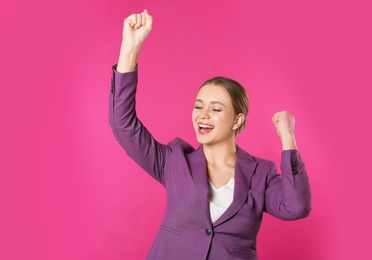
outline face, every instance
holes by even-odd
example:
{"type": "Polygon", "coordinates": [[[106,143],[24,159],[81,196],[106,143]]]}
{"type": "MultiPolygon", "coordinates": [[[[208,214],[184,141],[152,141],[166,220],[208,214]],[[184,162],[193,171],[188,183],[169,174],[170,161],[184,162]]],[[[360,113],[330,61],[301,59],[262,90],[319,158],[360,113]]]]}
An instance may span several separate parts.
{"type": "Polygon", "coordinates": [[[223,87],[214,85],[204,85],[199,91],[197,95],[192,115],[192,119],[198,142],[205,145],[217,144],[216,143],[234,140],[237,127],[236,120],[237,122],[237,116],[235,115],[231,99],[227,91],[223,87]]]}

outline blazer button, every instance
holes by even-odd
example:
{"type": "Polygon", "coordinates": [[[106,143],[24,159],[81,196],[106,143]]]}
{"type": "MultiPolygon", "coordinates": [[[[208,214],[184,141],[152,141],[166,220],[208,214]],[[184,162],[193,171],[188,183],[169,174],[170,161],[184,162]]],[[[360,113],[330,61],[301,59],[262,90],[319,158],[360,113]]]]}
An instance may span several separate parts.
{"type": "Polygon", "coordinates": [[[112,77],[111,79],[111,90],[110,88],[112,95],[113,93],[113,89],[114,81],[112,77]]]}
{"type": "Polygon", "coordinates": [[[205,232],[207,235],[211,235],[211,233],[212,233],[210,229],[206,229],[205,232]]]}

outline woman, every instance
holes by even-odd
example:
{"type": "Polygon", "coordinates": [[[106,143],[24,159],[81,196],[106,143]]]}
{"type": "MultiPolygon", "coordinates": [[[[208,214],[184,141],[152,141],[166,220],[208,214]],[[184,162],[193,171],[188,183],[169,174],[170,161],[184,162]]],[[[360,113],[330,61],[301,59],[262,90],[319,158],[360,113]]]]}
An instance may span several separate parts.
{"type": "Polygon", "coordinates": [[[264,211],[281,219],[292,220],[305,217],[309,214],[311,206],[311,197],[308,177],[301,157],[297,150],[294,134],[294,118],[291,113],[284,111],[275,114],[272,119],[283,146],[281,165],[282,175],[277,174],[275,163],[252,156],[234,144],[236,136],[244,127],[248,109],[248,100],[244,89],[235,81],[226,78],[218,77],[205,82],[198,92],[192,117],[197,139],[201,145],[197,150],[181,139],[177,138],[166,145],[158,143],[136,117],[135,106],[135,97],[137,82],[137,57],[142,44],[152,29],[152,17],[145,9],[143,13],[130,15],[124,22],[123,37],[118,64],[113,69],[113,77],[109,105],[109,119],[114,135],[130,157],[136,161],[141,167],[164,186],[167,192],[167,201],[164,219],[148,254],[147,259],[257,259],[256,248],[256,238],[264,211]]]}

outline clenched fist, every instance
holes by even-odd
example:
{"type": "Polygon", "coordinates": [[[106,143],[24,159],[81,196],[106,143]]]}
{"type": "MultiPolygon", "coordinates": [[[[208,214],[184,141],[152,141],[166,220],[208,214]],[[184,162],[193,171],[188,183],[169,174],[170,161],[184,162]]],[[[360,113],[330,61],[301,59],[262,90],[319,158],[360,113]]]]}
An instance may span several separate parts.
{"type": "Polygon", "coordinates": [[[276,129],[276,131],[280,138],[282,142],[283,146],[283,150],[292,149],[297,149],[294,132],[295,118],[293,114],[289,112],[284,110],[274,114],[272,118],[273,123],[276,129]]]}
{"type": "Polygon", "coordinates": [[[137,14],[133,14],[129,16],[124,20],[123,35],[123,41],[133,44],[133,46],[138,47],[142,44],[149,34],[151,32],[152,28],[153,18],[146,9],[141,13],[137,14]]]}

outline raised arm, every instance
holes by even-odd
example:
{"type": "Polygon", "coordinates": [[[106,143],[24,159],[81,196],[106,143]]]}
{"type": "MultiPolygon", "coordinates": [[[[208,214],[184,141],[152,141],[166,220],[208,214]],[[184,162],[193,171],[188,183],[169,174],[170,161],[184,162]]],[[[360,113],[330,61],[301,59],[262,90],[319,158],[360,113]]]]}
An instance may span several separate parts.
{"type": "Polygon", "coordinates": [[[149,34],[152,28],[152,16],[146,10],[139,14],[132,14],[124,20],[123,32],[123,36],[117,68],[113,68],[111,92],[109,98],[109,121],[113,132],[118,142],[124,149],[128,155],[153,177],[165,185],[163,170],[166,159],[171,150],[170,146],[163,145],[157,142],[137,117],[136,112],[136,102],[135,98],[138,80],[137,59],[140,49],[144,41],[149,34]]]}
{"type": "Polygon", "coordinates": [[[304,163],[297,149],[294,132],[295,117],[289,111],[282,111],[275,114],[272,119],[282,143],[283,148],[280,169],[281,167],[282,175],[278,174],[275,164],[273,162],[267,184],[265,204],[267,212],[279,218],[287,220],[292,220],[305,217],[310,213],[311,207],[311,193],[309,180],[304,163]]]}

